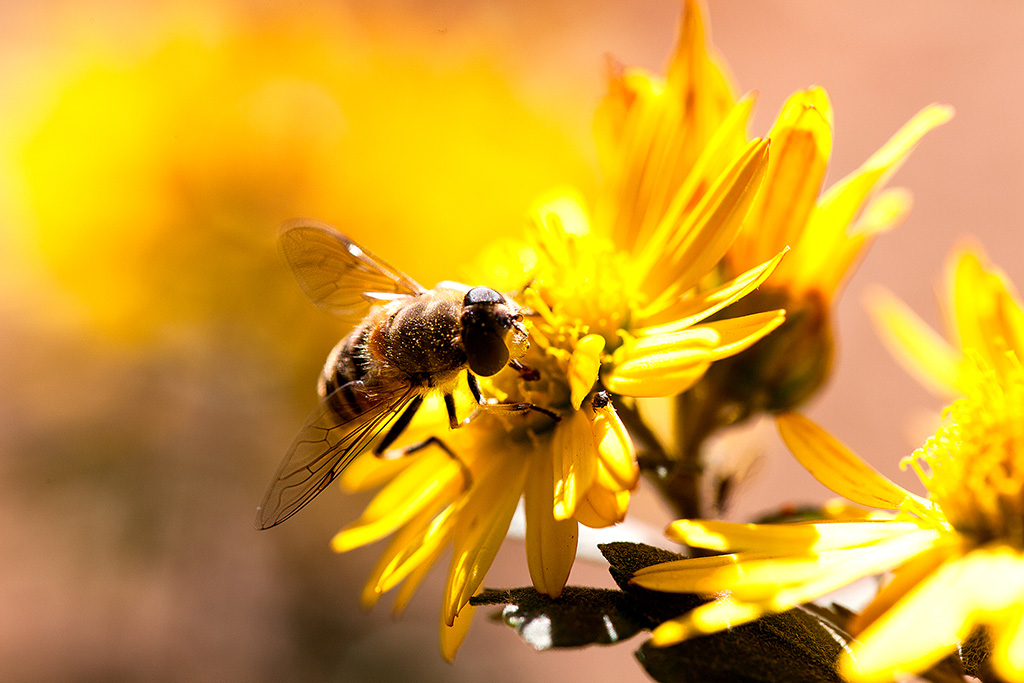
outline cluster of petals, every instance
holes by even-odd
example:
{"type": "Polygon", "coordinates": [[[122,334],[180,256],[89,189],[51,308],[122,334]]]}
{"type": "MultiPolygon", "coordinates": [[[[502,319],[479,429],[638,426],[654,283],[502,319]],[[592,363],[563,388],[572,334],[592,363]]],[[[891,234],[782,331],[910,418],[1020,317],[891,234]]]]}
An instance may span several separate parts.
{"type": "Polygon", "coordinates": [[[892,572],[879,594],[850,624],[856,639],[840,659],[840,672],[850,681],[888,681],[902,674],[923,671],[949,654],[979,627],[985,627],[992,642],[992,667],[1007,681],[1024,681],[1024,481],[1024,372],[1020,360],[1024,309],[1010,282],[972,249],[962,249],[951,261],[954,321],[960,337],[959,350],[945,342],[891,297],[877,298],[875,310],[891,331],[891,339],[912,345],[914,339],[925,339],[913,365],[935,385],[960,396],[945,411],[945,421],[936,434],[902,463],[917,472],[929,495],[917,497],[878,473],[820,427],[795,412],[777,418],[781,435],[801,464],[823,484],[847,500],[879,511],[867,516],[818,522],[771,525],[744,525],[710,521],[679,520],[670,527],[669,536],[687,544],[727,554],[656,565],[637,573],[633,582],[650,589],[711,595],[717,599],[654,630],[654,643],[664,645],[736,625],[817,599],[860,578],[892,572]]]}

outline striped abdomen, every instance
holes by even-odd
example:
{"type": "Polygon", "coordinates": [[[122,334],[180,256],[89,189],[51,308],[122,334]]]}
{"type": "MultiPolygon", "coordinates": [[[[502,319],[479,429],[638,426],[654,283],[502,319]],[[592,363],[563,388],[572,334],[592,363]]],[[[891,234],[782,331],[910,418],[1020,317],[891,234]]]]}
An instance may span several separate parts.
{"type": "Polygon", "coordinates": [[[457,295],[455,299],[446,292],[432,290],[419,296],[395,302],[375,312],[336,345],[328,357],[318,387],[321,396],[328,397],[328,405],[343,420],[353,419],[368,411],[382,394],[388,395],[403,391],[411,386],[427,388],[445,384],[466,367],[466,355],[460,340],[459,316],[461,311],[457,295]]]}
{"type": "Polygon", "coordinates": [[[336,415],[343,421],[354,419],[368,410],[375,403],[368,394],[358,390],[366,381],[373,363],[367,354],[366,341],[373,329],[373,325],[364,322],[338,343],[332,350],[327,359],[318,383],[318,392],[321,397],[329,397],[328,404],[336,415]]]}

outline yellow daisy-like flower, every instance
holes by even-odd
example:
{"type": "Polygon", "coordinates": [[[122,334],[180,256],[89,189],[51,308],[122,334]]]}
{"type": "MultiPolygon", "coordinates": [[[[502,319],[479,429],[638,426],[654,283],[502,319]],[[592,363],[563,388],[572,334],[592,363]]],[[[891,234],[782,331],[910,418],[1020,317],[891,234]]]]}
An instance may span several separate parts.
{"type": "MultiPolygon", "coordinates": [[[[395,607],[401,610],[429,567],[449,545],[454,548],[442,610],[442,652],[453,658],[473,612],[468,602],[481,585],[520,499],[524,497],[527,561],[535,589],[556,598],[562,591],[575,558],[578,524],[601,528],[623,520],[639,474],[633,444],[619,413],[645,398],[676,395],[692,386],[713,362],[749,347],[782,323],[785,311],[773,310],[709,321],[712,316],[757,288],[781,261],[781,252],[711,290],[700,286],[738,235],[768,165],[768,140],[757,139],[727,148],[691,149],[669,134],[668,120],[654,127],[633,108],[619,123],[633,144],[619,151],[593,218],[573,192],[558,193],[540,202],[531,215],[527,244],[492,254],[489,269],[473,278],[515,292],[527,315],[531,344],[519,368],[509,367],[480,383],[492,402],[530,405],[540,409],[512,412],[490,407],[454,432],[444,430],[443,410],[421,421],[414,436],[437,435],[454,456],[434,447],[400,461],[381,461],[363,455],[341,478],[349,488],[383,487],[361,518],[335,536],[334,549],[344,551],[394,534],[363,595],[367,604],[404,581],[395,607]],[[684,174],[690,163],[673,162],[671,170],[649,156],[682,157],[681,147],[705,159],[696,177],[684,174]]],[[[692,113],[685,103],[702,98],[663,90],[645,94],[654,102],[672,97],[680,121],[692,113]]],[[[687,92],[706,86],[702,79],[691,79],[687,92]]]]}
{"type": "Polygon", "coordinates": [[[910,210],[910,193],[902,189],[879,190],[927,132],[951,119],[951,108],[935,105],[924,108],[858,169],[822,192],[822,186],[832,148],[833,111],[826,91],[816,86],[793,94],[783,107],[770,134],[772,153],[763,187],[742,230],[721,265],[720,277],[728,280],[788,244],[792,251],[762,289],[736,306],[736,314],[771,306],[785,307],[788,320],[768,342],[717,367],[705,380],[706,393],[714,397],[711,408],[731,422],[757,412],[790,410],[802,404],[815,393],[830,373],[834,345],[830,322],[832,303],[840,294],[846,278],[875,236],[900,224],[910,210]]]}
{"type": "Polygon", "coordinates": [[[965,244],[952,254],[947,264],[949,337],[955,341],[949,342],[933,330],[902,302],[886,290],[878,290],[868,302],[883,339],[894,355],[923,384],[939,394],[952,397],[963,393],[971,381],[973,364],[966,351],[981,356],[990,367],[1001,368],[1009,362],[1007,352],[1011,350],[1017,359],[1024,358],[1024,307],[1016,290],[1001,271],[991,266],[980,247],[965,244]]]}
{"type": "MultiPolygon", "coordinates": [[[[898,225],[910,210],[910,195],[904,190],[879,191],[926,133],[952,118],[952,108],[935,105],[924,108],[858,169],[822,192],[822,185],[832,150],[833,113],[827,93],[818,86],[793,94],[783,107],[769,135],[773,150],[755,203],[709,285],[730,280],[788,248],[792,251],[764,286],[725,314],[737,315],[770,308],[786,308],[788,321],[765,343],[718,366],[704,378],[700,393],[713,397],[714,406],[688,406],[688,438],[702,439],[710,431],[705,425],[737,420],[760,410],[780,411],[800,405],[821,385],[830,370],[833,346],[828,313],[848,274],[873,237],[898,225]]],[[[752,96],[738,97],[721,65],[708,54],[699,2],[686,0],[680,39],[665,79],[636,68],[613,72],[612,85],[599,119],[603,155],[619,194],[607,197],[613,232],[626,248],[652,234],[668,200],[654,201],[659,183],[681,182],[681,190],[671,201],[684,206],[696,204],[726,160],[747,143],[747,126],[754,100],[752,96]],[[643,163],[631,165],[618,162],[623,154],[643,163]],[[653,140],[678,142],[665,148],[648,144],[653,140]]]]}
{"type": "MultiPolygon", "coordinates": [[[[769,135],[772,151],[758,195],[730,247],[701,285],[710,289],[737,277],[789,247],[790,252],[764,285],[720,314],[731,318],[778,307],[787,311],[787,321],[765,341],[714,366],[676,402],[675,431],[666,441],[667,458],[677,460],[659,483],[684,515],[703,515],[696,474],[702,470],[700,446],[713,431],[762,411],[779,412],[801,405],[820,387],[830,372],[833,350],[830,311],[848,273],[874,237],[900,223],[910,209],[909,193],[902,190],[879,191],[926,133],[950,119],[951,108],[933,105],[922,110],[859,168],[824,191],[822,185],[832,152],[833,109],[824,88],[814,87],[793,94],[783,107],[769,135]]],[[[614,189],[598,206],[598,218],[619,244],[631,251],[657,233],[657,225],[670,201],[658,191],[663,184],[678,183],[679,191],[671,198],[671,208],[684,209],[697,204],[727,161],[748,143],[747,129],[754,97],[739,97],[719,61],[710,55],[698,1],[685,1],[681,34],[665,79],[635,67],[613,70],[610,91],[599,113],[598,128],[602,156],[614,189]]],[[[666,273],[657,283],[670,288],[672,273],[666,273]]]]}
{"type": "Polygon", "coordinates": [[[653,566],[636,573],[633,582],[650,589],[707,594],[717,599],[654,630],[654,643],[662,645],[744,623],[818,598],[860,578],[890,571],[893,576],[851,626],[856,639],[840,659],[840,672],[847,680],[859,682],[889,681],[899,674],[923,671],[947,655],[978,626],[987,627],[993,644],[992,666],[1005,680],[1024,681],[1024,369],[1013,352],[1003,355],[995,368],[977,355],[971,369],[962,368],[964,395],[945,410],[946,421],[936,434],[902,463],[916,472],[930,494],[922,499],[883,477],[819,427],[795,413],[778,417],[780,432],[798,459],[819,481],[852,502],[892,512],[888,519],[761,525],[681,520],[671,526],[669,535],[690,545],[729,553],[653,566]]]}

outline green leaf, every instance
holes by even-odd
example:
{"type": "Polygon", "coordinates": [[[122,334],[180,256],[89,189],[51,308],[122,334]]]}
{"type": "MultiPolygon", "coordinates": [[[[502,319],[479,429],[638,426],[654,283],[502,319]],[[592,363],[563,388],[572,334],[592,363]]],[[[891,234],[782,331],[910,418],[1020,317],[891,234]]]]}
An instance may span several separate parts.
{"type": "Polygon", "coordinates": [[[639,570],[656,564],[683,559],[683,555],[645,544],[626,542],[615,542],[606,544],[599,544],[598,548],[609,563],[609,570],[613,578],[622,590],[627,591],[635,589],[642,590],[628,583],[634,573],[639,570]]]}
{"type": "Polygon", "coordinates": [[[486,590],[470,600],[473,605],[506,605],[496,618],[513,627],[528,644],[538,650],[612,643],[626,639],[645,629],[650,629],[666,619],[676,616],[706,601],[694,595],[676,595],[647,590],[627,583],[634,572],[645,566],[682,558],[678,554],[642,544],[621,542],[598,546],[610,563],[610,572],[623,591],[568,586],[559,598],[552,599],[529,587],[506,590],[486,590]]]}
{"type": "Polygon", "coordinates": [[[657,648],[646,641],[637,653],[637,658],[651,677],[662,683],[842,683],[835,669],[835,662],[841,650],[841,645],[835,634],[812,612],[798,608],[784,613],[766,616],[755,622],[722,632],[689,640],[671,647],[657,648]]]}
{"type": "Polygon", "coordinates": [[[633,597],[619,591],[570,586],[565,588],[561,596],[554,600],[530,587],[507,590],[486,590],[470,600],[473,605],[504,604],[504,608],[497,617],[516,630],[525,642],[535,649],[544,650],[551,648],[578,647],[593,644],[611,644],[631,637],[641,630],[650,627],[650,622],[640,613],[636,611],[633,597]]]}

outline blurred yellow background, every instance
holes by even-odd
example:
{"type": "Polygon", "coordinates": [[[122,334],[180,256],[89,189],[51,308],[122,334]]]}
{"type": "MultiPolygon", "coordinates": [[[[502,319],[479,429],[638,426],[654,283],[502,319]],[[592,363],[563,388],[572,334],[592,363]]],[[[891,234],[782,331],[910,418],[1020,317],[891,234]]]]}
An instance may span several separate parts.
{"type": "MultiPolygon", "coordinates": [[[[160,680],[517,681],[592,674],[594,680],[645,680],[626,647],[536,656],[504,629],[479,619],[452,668],[436,652],[439,576],[425,586],[402,621],[357,610],[358,593],[377,550],[334,556],[327,541],[366,501],[332,490],[288,524],[265,533],[252,530],[253,511],[275,466],[314,400],[315,374],[341,331],[305,299],[275,252],[277,225],[294,216],[314,216],[335,226],[426,285],[452,277],[496,236],[518,234],[526,207],[542,192],[569,182],[591,195],[597,181],[590,122],[602,90],[605,55],[661,71],[675,37],[679,6],[674,0],[621,3],[375,2],[143,3],[55,0],[6,6],[0,39],[0,471],[5,494],[0,500],[0,680],[160,680]]],[[[919,439],[918,414],[940,405],[890,360],[870,327],[860,299],[871,284],[885,284],[933,323],[939,319],[932,295],[950,247],[965,233],[974,234],[1014,281],[1024,286],[1024,131],[1018,69],[1024,61],[1024,8],[1010,2],[937,8],[930,2],[711,2],[711,35],[742,89],[760,91],[754,133],[765,132],[788,93],[816,82],[828,87],[837,117],[831,182],[855,168],[923,105],[937,100],[956,106],[957,118],[922,143],[892,183],[912,189],[916,206],[907,224],[880,239],[850,283],[840,309],[838,372],[810,414],[887,474],[910,486],[895,464],[919,439]]],[[[765,451],[740,498],[739,519],[787,502],[821,501],[828,495],[788,458],[769,429],[737,444],[765,451]]],[[[529,581],[521,547],[507,542],[485,585],[519,586],[529,581]]],[[[609,585],[602,565],[576,567],[572,582],[609,585]]],[[[658,529],[668,521],[655,500],[638,513],[658,529]]]]}

